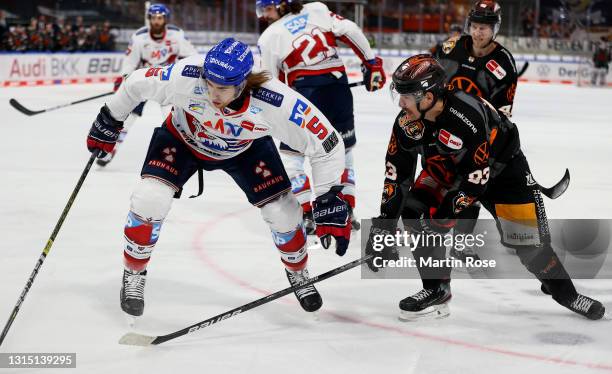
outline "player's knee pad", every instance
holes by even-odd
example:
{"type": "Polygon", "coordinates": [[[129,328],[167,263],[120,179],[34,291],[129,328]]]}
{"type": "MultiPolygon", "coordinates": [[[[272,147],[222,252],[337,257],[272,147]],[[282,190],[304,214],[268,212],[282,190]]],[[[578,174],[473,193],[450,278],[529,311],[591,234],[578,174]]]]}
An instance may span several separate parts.
{"type": "Polygon", "coordinates": [[[173,188],[157,179],[153,178],[142,178],[131,197],[131,211],[147,220],[163,221],[170,209],[175,192],[173,188]]]}
{"type": "Polygon", "coordinates": [[[303,174],[298,174],[291,177],[292,192],[295,197],[301,206],[304,212],[310,212],[312,209],[310,200],[311,198],[311,189],[309,177],[305,174],[301,173],[303,174]]]}
{"type": "Polygon", "coordinates": [[[302,222],[302,212],[300,206],[295,198],[292,194],[285,194],[279,198],[265,205],[261,209],[261,213],[264,219],[269,225],[272,233],[273,239],[280,253],[282,261],[289,270],[300,270],[304,268],[307,262],[306,239],[306,234],[302,222]]]}
{"type": "Polygon", "coordinates": [[[172,201],[174,190],[160,181],[150,178],[142,179],[132,196],[131,209],[128,215],[124,230],[124,237],[126,241],[124,249],[124,263],[127,268],[136,271],[142,271],[146,267],[154,247],[158,239],[162,223],[170,208],[172,201]]]}
{"type": "Polygon", "coordinates": [[[293,178],[296,175],[305,174],[304,167],[305,157],[304,155],[292,152],[280,152],[282,162],[289,177],[293,178]]]}

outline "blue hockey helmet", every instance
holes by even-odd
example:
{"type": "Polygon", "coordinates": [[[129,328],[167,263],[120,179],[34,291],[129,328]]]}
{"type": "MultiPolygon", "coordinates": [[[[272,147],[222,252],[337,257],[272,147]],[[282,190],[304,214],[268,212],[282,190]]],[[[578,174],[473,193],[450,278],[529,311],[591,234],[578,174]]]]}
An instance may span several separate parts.
{"type": "Polygon", "coordinates": [[[256,0],[256,13],[258,18],[260,18],[263,16],[263,12],[264,8],[270,5],[274,5],[277,9],[281,4],[281,3],[285,2],[289,4],[292,3],[292,0],[256,0]]]}
{"type": "Polygon", "coordinates": [[[157,15],[158,14],[162,15],[167,19],[169,18],[171,13],[169,8],[165,5],[163,4],[158,3],[150,5],[147,11],[147,16],[150,17],[153,15],[157,15]]]}
{"type": "Polygon", "coordinates": [[[203,72],[203,77],[217,84],[224,85],[240,86],[244,83],[248,75],[251,73],[254,63],[253,55],[248,45],[233,38],[226,38],[208,51],[205,58],[203,72]]]}

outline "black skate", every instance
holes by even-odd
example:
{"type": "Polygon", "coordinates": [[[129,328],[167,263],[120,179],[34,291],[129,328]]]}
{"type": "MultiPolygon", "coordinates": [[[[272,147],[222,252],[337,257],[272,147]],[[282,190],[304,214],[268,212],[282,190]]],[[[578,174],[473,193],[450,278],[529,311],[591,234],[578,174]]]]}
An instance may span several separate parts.
{"type": "MultiPolygon", "coordinates": [[[[314,312],[321,308],[322,304],[322,298],[314,286],[312,285],[293,291],[303,309],[308,312],[314,312]]],[[[292,271],[286,270],[287,277],[291,285],[294,286],[299,283],[307,281],[309,278],[309,274],[307,268],[300,271],[292,271]]]]}
{"type": "Polygon", "coordinates": [[[411,321],[421,319],[429,319],[433,318],[437,319],[446,317],[450,314],[450,310],[448,304],[452,296],[450,288],[450,282],[442,282],[437,289],[423,289],[417,293],[400,301],[399,305],[400,309],[400,314],[399,319],[405,321],[411,321]]]}
{"type": "Polygon", "coordinates": [[[112,159],[113,159],[116,152],[116,149],[114,149],[109,153],[107,153],[104,157],[96,159],[96,164],[102,167],[104,167],[109,163],[110,163],[112,159]]]}
{"type": "Polygon", "coordinates": [[[316,226],[314,220],[312,211],[308,212],[304,212],[303,215],[303,224],[307,235],[315,235],[316,231],[316,226]]]}
{"type": "Polygon", "coordinates": [[[577,313],[589,319],[594,320],[599,320],[604,316],[605,312],[605,307],[598,301],[588,297],[581,294],[578,294],[576,298],[572,302],[562,303],[562,305],[576,313],[577,313]]]}
{"type": "Polygon", "coordinates": [[[144,290],[146,279],[147,271],[139,272],[134,272],[124,269],[123,280],[123,285],[120,294],[121,307],[124,312],[132,316],[142,316],[144,309],[144,290]]]}

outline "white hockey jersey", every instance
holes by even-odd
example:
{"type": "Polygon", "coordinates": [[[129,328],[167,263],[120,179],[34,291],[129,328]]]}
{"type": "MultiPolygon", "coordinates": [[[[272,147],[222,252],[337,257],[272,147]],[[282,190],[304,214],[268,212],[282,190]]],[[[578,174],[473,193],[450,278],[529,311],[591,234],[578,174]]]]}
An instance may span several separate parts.
{"type": "Polygon", "coordinates": [[[156,40],[151,37],[148,27],[143,27],[135,32],[126,51],[126,56],[123,63],[122,75],[128,74],[141,67],[156,66],[164,66],[175,62],[177,58],[184,58],[198,53],[194,47],[185,37],[183,30],[173,25],[167,25],[165,33],[162,39],[156,40]]]}
{"type": "Polygon", "coordinates": [[[203,56],[191,56],[169,66],[138,69],[130,75],[107,104],[114,118],[124,120],[138,103],[150,99],[162,105],[173,105],[172,111],[166,122],[167,129],[185,143],[196,157],[206,160],[223,160],[232,158],[248,149],[254,140],[266,136],[272,136],[309,156],[313,172],[313,180],[317,196],[324,193],[339,182],[344,169],[344,146],[340,136],[321,112],[305,98],[274,78],[249,94],[240,110],[234,111],[227,109],[220,111],[209,100],[205,80],[201,77],[204,60],[203,56]]]}
{"type": "Polygon", "coordinates": [[[353,22],[331,12],[324,3],[317,2],[305,4],[300,14],[287,14],[273,23],[263,32],[258,41],[258,46],[260,53],[261,69],[266,70],[276,77],[290,85],[297,77],[305,75],[318,75],[336,71],[341,72],[345,71],[345,67],[337,52],[337,39],[350,46],[362,61],[374,59],[375,56],[365,36],[359,27],[353,22]]]}

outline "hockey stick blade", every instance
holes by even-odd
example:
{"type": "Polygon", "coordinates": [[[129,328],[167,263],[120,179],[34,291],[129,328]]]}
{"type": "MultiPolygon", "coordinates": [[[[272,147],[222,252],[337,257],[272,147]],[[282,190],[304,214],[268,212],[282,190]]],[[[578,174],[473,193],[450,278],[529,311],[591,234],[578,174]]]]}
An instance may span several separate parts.
{"type": "Polygon", "coordinates": [[[144,346],[157,345],[179,337],[202,329],[243,313],[249,310],[260,306],[292,293],[297,290],[322,281],[351,269],[364,263],[374,256],[370,254],[338,267],[330,270],[324,273],[311,278],[307,281],[301,282],[295,285],[276,292],[241,306],[225,312],[174,332],[165,335],[155,336],[150,336],[133,333],[128,333],[119,339],[119,343],[125,345],[144,346]]]}
{"type": "Polygon", "coordinates": [[[9,99],[9,104],[15,108],[15,109],[24,114],[30,116],[38,114],[44,112],[44,110],[35,111],[29,110],[31,109],[26,108],[14,98],[9,99]]]}
{"type": "Polygon", "coordinates": [[[559,182],[553,186],[549,188],[547,188],[540,186],[542,193],[546,196],[551,199],[555,199],[562,195],[567,189],[569,185],[570,181],[570,174],[568,169],[566,169],[565,173],[559,182]]]}
{"type": "Polygon", "coordinates": [[[156,337],[139,334],[130,332],[126,334],[119,340],[119,344],[137,346],[148,346],[152,345],[152,343],[156,338],[156,337]]]}

